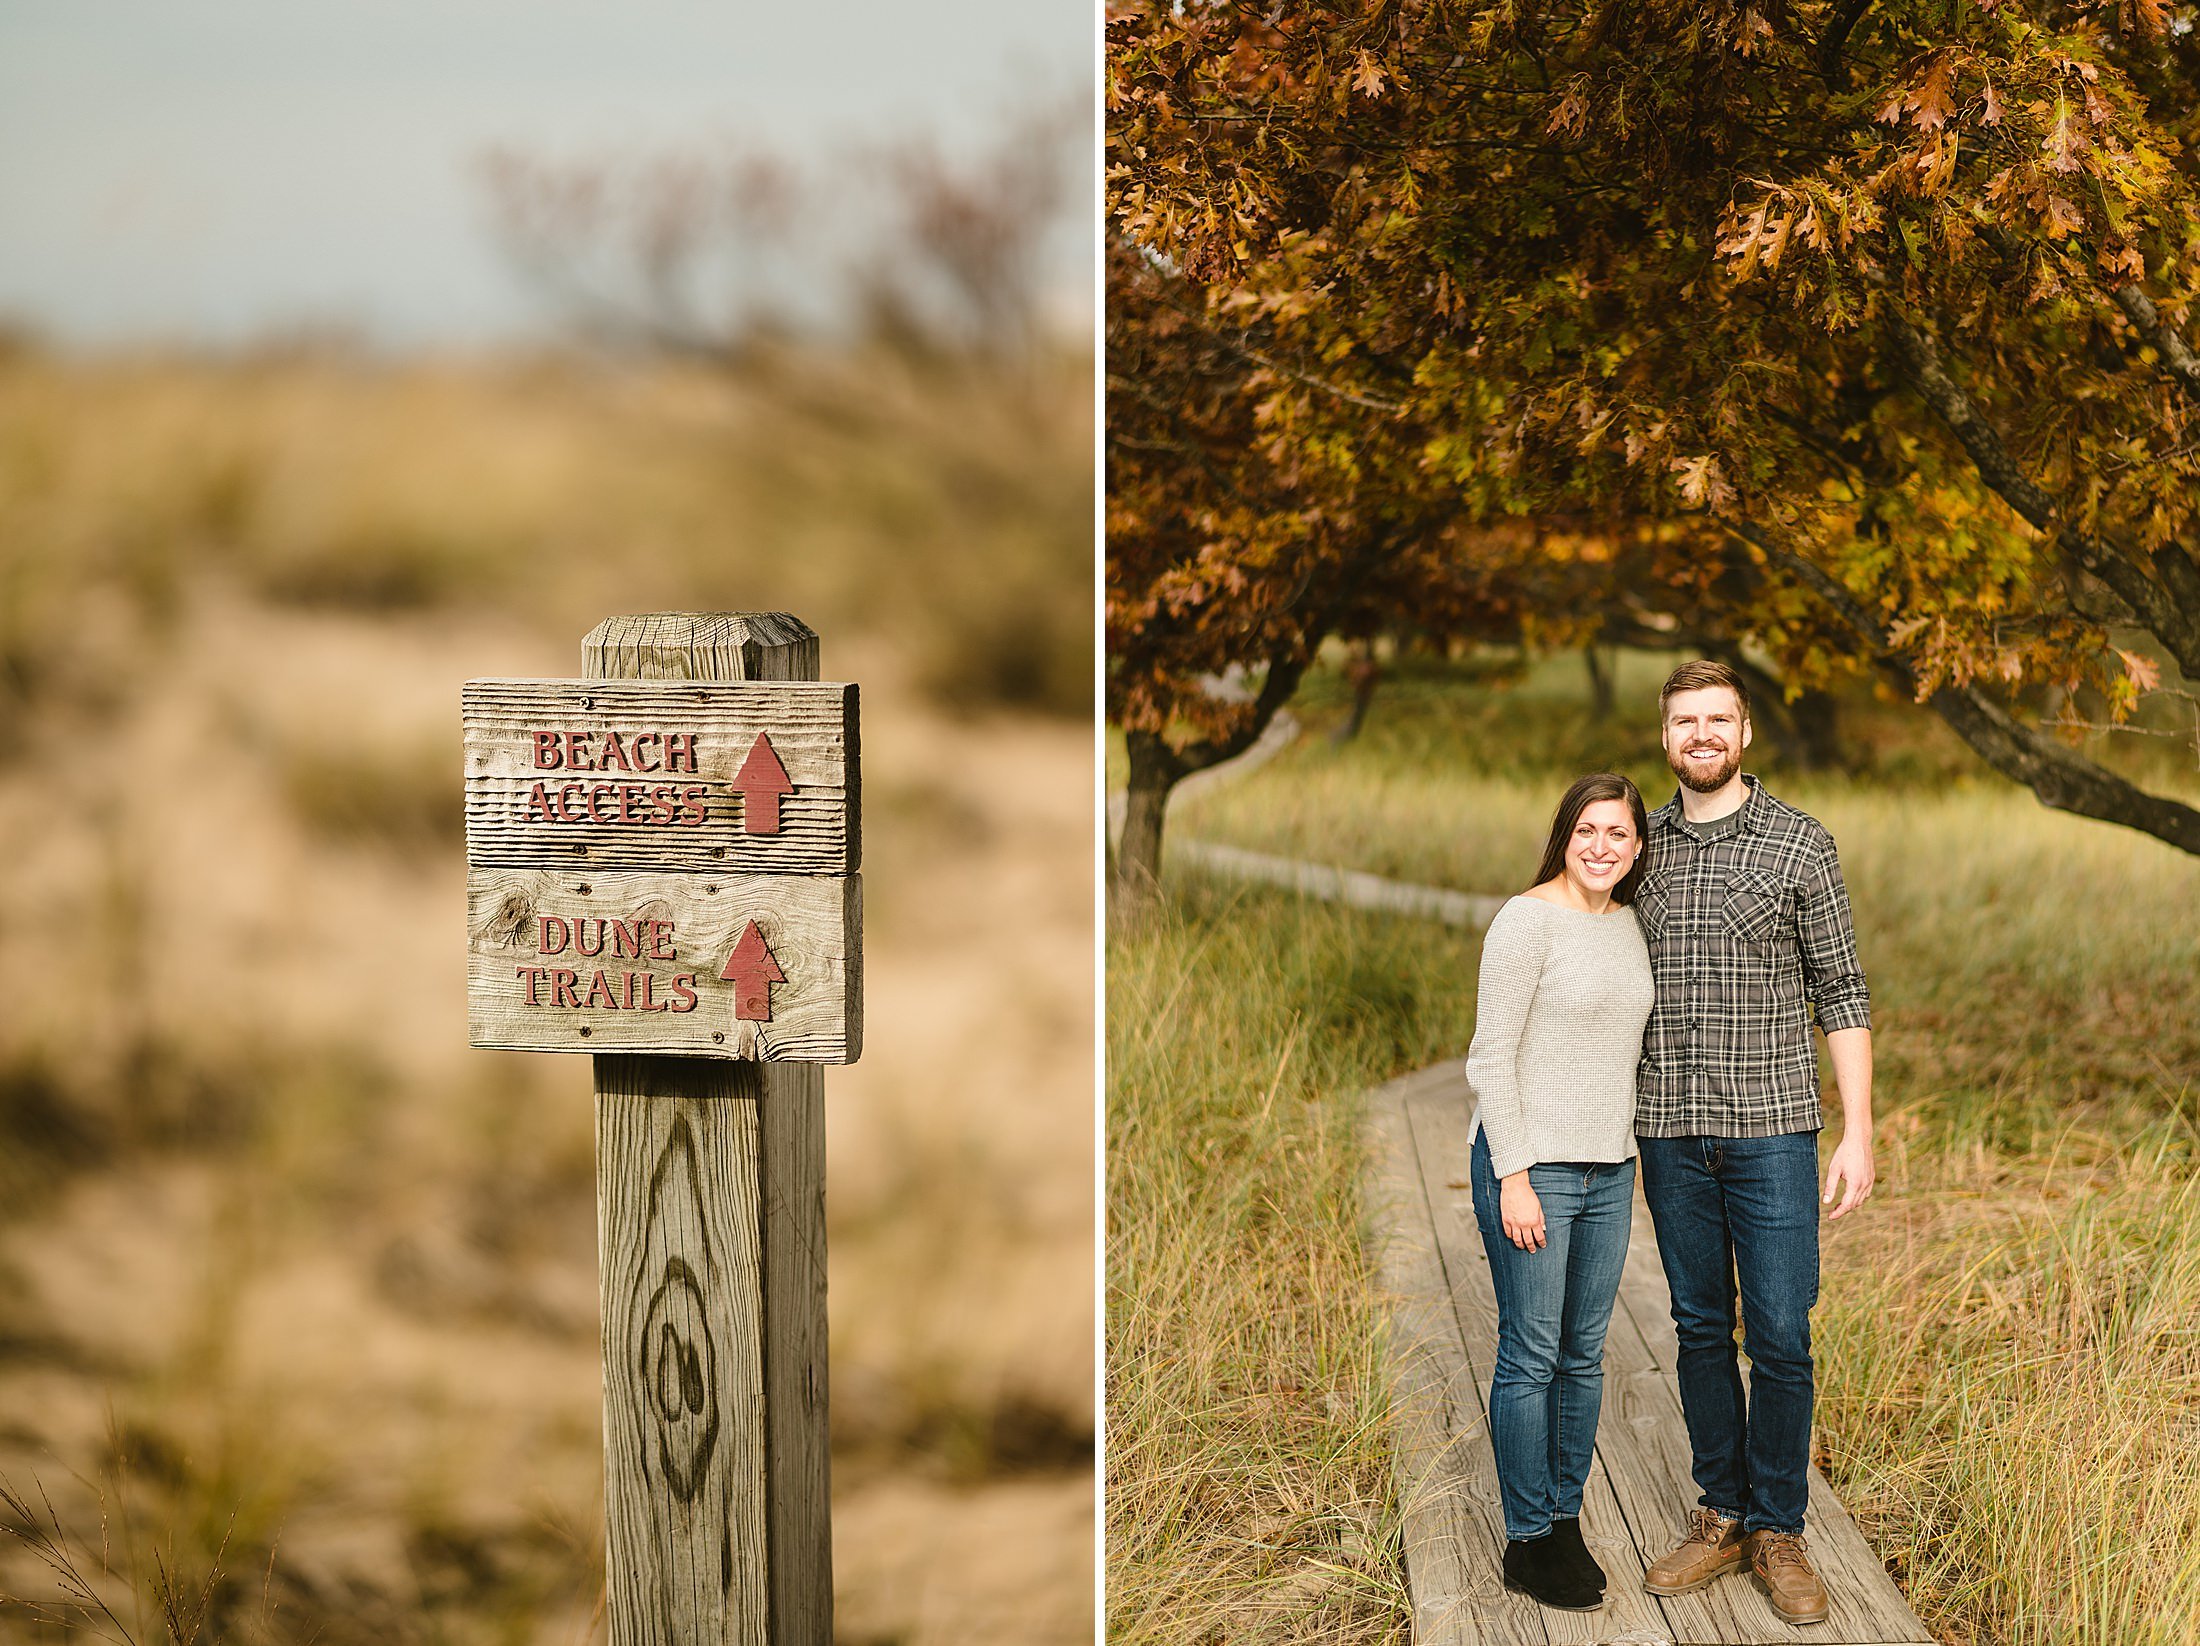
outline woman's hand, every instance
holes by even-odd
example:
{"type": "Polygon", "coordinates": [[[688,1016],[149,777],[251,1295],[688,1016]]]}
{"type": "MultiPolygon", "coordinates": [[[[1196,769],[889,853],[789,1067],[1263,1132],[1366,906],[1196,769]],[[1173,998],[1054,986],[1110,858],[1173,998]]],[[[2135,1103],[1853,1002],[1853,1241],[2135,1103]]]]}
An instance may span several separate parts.
{"type": "Polygon", "coordinates": [[[1517,1247],[1531,1251],[1542,1249],[1546,1243],[1545,1221],[1541,1203],[1529,1180],[1529,1173],[1525,1169],[1502,1178],[1500,1186],[1500,1216],[1504,1233],[1517,1247]]]}

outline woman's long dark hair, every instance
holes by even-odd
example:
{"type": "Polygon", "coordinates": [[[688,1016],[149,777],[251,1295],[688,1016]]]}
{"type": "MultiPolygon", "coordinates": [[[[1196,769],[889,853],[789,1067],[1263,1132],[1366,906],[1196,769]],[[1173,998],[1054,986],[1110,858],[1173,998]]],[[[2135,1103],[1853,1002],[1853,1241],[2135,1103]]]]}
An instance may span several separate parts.
{"type": "MultiPolygon", "coordinates": [[[[1542,860],[1532,885],[1542,885],[1561,875],[1570,838],[1583,811],[1592,803],[1610,800],[1623,800],[1630,806],[1639,843],[1647,844],[1647,813],[1640,792],[1628,777],[1614,773],[1600,772],[1581,777],[1566,791],[1556,810],[1542,860]]],[[[1631,904],[1639,883],[1643,860],[1640,855],[1610,893],[1615,904],[1631,904]]]]}

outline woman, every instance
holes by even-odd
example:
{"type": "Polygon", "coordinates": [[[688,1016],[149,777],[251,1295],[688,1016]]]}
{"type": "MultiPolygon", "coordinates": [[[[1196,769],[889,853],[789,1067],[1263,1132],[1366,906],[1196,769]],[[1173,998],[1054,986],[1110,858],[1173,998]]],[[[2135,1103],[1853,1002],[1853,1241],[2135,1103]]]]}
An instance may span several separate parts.
{"type": "Polygon", "coordinates": [[[1654,987],[1645,943],[1631,909],[1648,822],[1640,793],[1626,777],[1598,772],[1575,782],[1557,808],[1535,885],[1504,903],[1483,940],[1476,1028],[1465,1070],[1478,1104],[1470,1128],[1472,1192],[1498,1303],[1498,1345],[1488,1408],[1506,1531],[1505,1584],[1553,1607],[1590,1611],[1601,1605],[1606,1578],[1582,1540],[1578,1519],[1601,1404],[1603,1343],[1627,1250],[1636,1152],[1633,1130],[1635,1075],[1654,987]]]}

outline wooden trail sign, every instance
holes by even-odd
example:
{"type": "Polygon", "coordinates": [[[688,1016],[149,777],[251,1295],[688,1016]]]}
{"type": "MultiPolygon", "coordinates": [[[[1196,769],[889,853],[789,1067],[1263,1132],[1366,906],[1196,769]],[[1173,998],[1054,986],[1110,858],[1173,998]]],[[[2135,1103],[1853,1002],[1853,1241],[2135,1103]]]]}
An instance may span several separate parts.
{"type": "Polygon", "coordinates": [[[829,1646],[832,1630],[827,1419],[822,1063],[854,1061],[861,1045],[860,797],[855,687],[818,683],[817,636],[786,614],[663,614],[607,619],[583,641],[584,681],[473,681],[465,691],[470,1032],[475,1046],[595,1053],[605,1425],[608,1613],[612,1646],[829,1646]]]}
{"type": "Polygon", "coordinates": [[[470,681],[464,692],[471,1044],[538,1051],[627,1051],[844,1064],[860,1052],[860,821],[856,687],[812,682],[470,681]]]}

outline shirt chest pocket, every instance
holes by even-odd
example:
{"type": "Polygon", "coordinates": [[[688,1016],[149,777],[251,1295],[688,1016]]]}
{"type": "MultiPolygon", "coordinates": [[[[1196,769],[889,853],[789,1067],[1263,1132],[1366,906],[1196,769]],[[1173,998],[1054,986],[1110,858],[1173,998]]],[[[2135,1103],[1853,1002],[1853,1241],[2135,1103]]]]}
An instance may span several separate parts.
{"type": "Polygon", "coordinates": [[[1768,946],[1787,923],[1791,893],[1787,882],[1778,875],[1764,870],[1737,870],[1729,876],[1721,909],[1722,922],[1730,937],[1757,948],[1768,946]]]}
{"type": "Polygon", "coordinates": [[[1655,944],[1664,933],[1669,900],[1669,872],[1662,871],[1654,876],[1646,876],[1638,888],[1632,905],[1645,939],[1655,944]]]}

